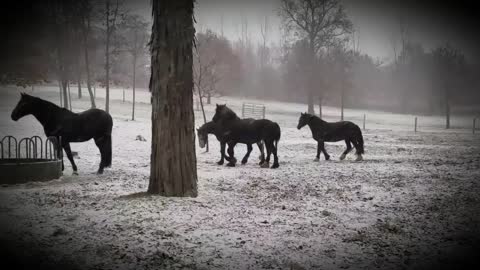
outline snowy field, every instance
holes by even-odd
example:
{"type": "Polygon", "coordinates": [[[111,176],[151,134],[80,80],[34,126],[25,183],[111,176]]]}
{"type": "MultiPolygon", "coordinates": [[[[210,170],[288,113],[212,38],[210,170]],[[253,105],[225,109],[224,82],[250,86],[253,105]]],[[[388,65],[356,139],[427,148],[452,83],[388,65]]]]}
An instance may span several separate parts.
{"type": "MultiPolygon", "coordinates": [[[[137,121],[129,121],[131,103],[122,101],[122,90],[112,90],[111,112],[114,118],[113,139],[113,166],[101,176],[94,175],[101,157],[94,142],[72,144],[72,150],[80,153],[76,161],[80,174],[74,177],[67,159],[63,178],[47,182],[38,182],[0,187],[0,240],[34,257],[40,249],[43,264],[60,266],[74,263],[80,269],[414,269],[424,269],[426,265],[448,266],[469,261],[469,250],[480,247],[480,135],[471,133],[471,117],[453,117],[454,130],[442,130],[444,120],[440,117],[421,117],[418,133],[413,132],[413,116],[353,110],[346,110],[346,118],[362,126],[363,114],[367,114],[364,162],[355,162],[353,153],[344,161],[337,160],[345,147],[344,143],[325,143],[332,160],[315,162],[316,146],[308,127],[298,131],[296,127],[300,112],[305,110],[306,105],[264,101],[253,101],[267,104],[267,118],[279,123],[283,133],[278,149],[280,169],[260,169],[257,163],[258,150],[255,146],[248,164],[232,168],[217,165],[220,145],[210,136],[210,152],[197,148],[198,180],[199,194],[198,198],[168,198],[144,195],[148,185],[151,135],[149,93],[141,90],[137,96],[137,121]],[[134,140],[137,135],[145,136],[146,142],[134,140]]],[[[16,122],[10,121],[10,114],[18,100],[18,90],[14,88],[0,89],[0,136],[11,135],[20,137],[44,134],[41,127],[31,115],[16,122]]],[[[216,103],[225,103],[240,113],[242,102],[251,100],[222,97],[207,106],[207,118],[211,119],[216,103]]],[[[36,87],[33,94],[59,104],[58,89],[36,87]]],[[[88,97],[78,100],[72,91],[73,111],[81,111],[89,107],[88,97]]],[[[324,111],[327,121],[338,121],[339,109],[328,107],[324,111]]],[[[246,147],[240,144],[235,148],[237,160],[245,154],[246,147]]],[[[103,107],[102,91],[97,89],[99,108],[103,107]]],[[[196,127],[202,124],[201,112],[196,111],[196,127]]]]}

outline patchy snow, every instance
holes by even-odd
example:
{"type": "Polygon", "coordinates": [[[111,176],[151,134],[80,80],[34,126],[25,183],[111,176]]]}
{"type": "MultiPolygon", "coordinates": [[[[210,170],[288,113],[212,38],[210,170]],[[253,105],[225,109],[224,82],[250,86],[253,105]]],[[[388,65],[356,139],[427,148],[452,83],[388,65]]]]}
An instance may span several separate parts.
{"type": "MultiPolygon", "coordinates": [[[[440,117],[425,117],[424,123],[428,123],[428,132],[413,133],[413,117],[379,112],[367,112],[367,129],[364,133],[366,153],[362,162],[355,162],[353,152],[343,161],[338,160],[345,147],[344,143],[327,143],[326,148],[332,160],[315,162],[316,146],[308,128],[296,130],[299,113],[305,110],[305,105],[266,101],[267,117],[279,123],[282,129],[282,138],[279,143],[280,169],[261,169],[257,164],[258,150],[255,146],[247,165],[232,168],[217,165],[220,145],[210,136],[210,152],[197,148],[199,197],[195,198],[169,198],[144,195],[148,185],[151,135],[149,92],[138,91],[137,120],[129,122],[131,103],[121,102],[122,90],[113,90],[111,108],[114,118],[113,141],[113,167],[100,177],[95,174],[100,157],[94,142],[72,144],[72,150],[80,153],[76,161],[80,175],[74,177],[67,159],[63,178],[57,180],[0,187],[0,232],[2,237],[11,241],[33,243],[50,254],[44,259],[53,262],[72,261],[81,268],[96,269],[321,269],[349,268],[354,269],[400,269],[418,266],[420,262],[437,263],[452,249],[470,246],[478,242],[480,215],[480,135],[471,133],[470,129],[456,129],[446,132],[440,128],[442,122],[440,117]],[[136,139],[140,134],[146,141],[136,139]]],[[[17,88],[1,89],[0,110],[0,136],[9,135],[21,136],[44,135],[41,127],[31,115],[16,122],[10,121],[10,113],[17,101],[17,88]]],[[[34,94],[58,102],[56,88],[36,87],[34,94]]],[[[213,102],[226,103],[241,113],[241,102],[250,100],[234,98],[219,98],[213,102]]],[[[361,126],[364,111],[346,110],[346,116],[361,126]]],[[[75,97],[73,106],[75,111],[85,110],[89,105],[87,97],[78,101],[75,97]]],[[[337,108],[326,107],[326,120],[333,121],[339,113],[337,108]]],[[[246,145],[238,145],[235,150],[238,161],[246,153],[246,145]]],[[[207,106],[207,118],[212,118],[215,104],[207,106]]],[[[201,113],[196,112],[197,127],[201,124],[201,113]]],[[[104,101],[99,98],[96,103],[101,106],[104,101]]]]}

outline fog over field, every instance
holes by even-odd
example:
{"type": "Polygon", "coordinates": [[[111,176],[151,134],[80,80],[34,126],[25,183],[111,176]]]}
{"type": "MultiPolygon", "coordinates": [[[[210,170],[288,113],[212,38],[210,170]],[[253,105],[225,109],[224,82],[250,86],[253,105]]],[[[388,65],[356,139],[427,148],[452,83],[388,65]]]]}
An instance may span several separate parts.
{"type": "Polygon", "coordinates": [[[1,9],[0,23],[0,117],[0,250],[5,263],[19,269],[462,269],[480,269],[476,253],[480,247],[480,44],[476,29],[477,9],[471,0],[445,4],[437,1],[323,0],[174,0],[52,0],[10,2],[1,9]]]}

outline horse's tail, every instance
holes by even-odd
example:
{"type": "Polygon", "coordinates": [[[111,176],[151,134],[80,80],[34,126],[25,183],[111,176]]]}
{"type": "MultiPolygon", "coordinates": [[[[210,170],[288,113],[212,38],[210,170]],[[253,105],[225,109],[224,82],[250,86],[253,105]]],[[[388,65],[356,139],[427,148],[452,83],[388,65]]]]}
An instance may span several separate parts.
{"type": "Polygon", "coordinates": [[[106,135],[105,138],[106,142],[105,143],[105,167],[111,167],[112,161],[112,140],[111,135],[106,135]]]}
{"type": "Polygon", "coordinates": [[[357,153],[360,154],[364,154],[364,142],[362,132],[360,128],[358,127],[357,126],[358,130],[358,135],[357,142],[358,146],[357,153]]]}
{"type": "Polygon", "coordinates": [[[281,131],[280,126],[276,123],[275,123],[276,125],[277,133],[274,139],[275,141],[275,150],[276,148],[278,152],[278,143],[281,137],[281,131]]]}

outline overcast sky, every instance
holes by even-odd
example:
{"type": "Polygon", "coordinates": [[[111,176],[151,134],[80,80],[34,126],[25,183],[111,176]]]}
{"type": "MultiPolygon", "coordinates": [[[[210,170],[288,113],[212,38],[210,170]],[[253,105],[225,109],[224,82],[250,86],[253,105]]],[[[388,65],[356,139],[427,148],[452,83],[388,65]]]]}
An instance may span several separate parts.
{"type": "MultiPolygon", "coordinates": [[[[445,4],[440,1],[414,1],[408,0],[398,1],[376,0],[342,0],[348,15],[359,32],[360,40],[360,50],[374,57],[391,58],[393,54],[392,39],[399,39],[399,20],[405,21],[408,29],[408,36],[410,40],[422,43],[427,50],[444,43],[448,42],[461,49],[469,56],[478,57],[478,41],[477,34],[478,30],[474,28],[476,18],[474,13],[477,9],[473,1],[451,1],[445,4]]],[[[267,16],[270,27],[268,41],[278,43],[281,36],[280,26],[282,22],[278,16],[279,0],[197,0],[195,14],[197,21],[197,31],[209,28],[220,33],[223,17],[223,32],[228,39],[238,39],[241,34],[241,24],[242,20],[248,21],[248,32],[253,42],[260,40],[260,24],[267,16]]],[[[142,0],[126,4],[131,10],[141,13],[150,19],[150,0],[142,0]]]]}

